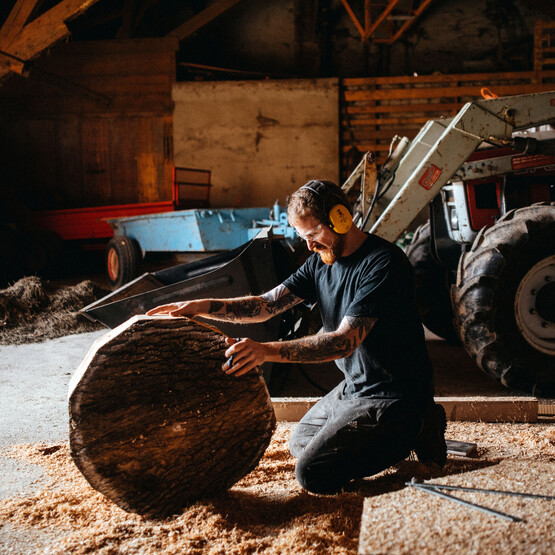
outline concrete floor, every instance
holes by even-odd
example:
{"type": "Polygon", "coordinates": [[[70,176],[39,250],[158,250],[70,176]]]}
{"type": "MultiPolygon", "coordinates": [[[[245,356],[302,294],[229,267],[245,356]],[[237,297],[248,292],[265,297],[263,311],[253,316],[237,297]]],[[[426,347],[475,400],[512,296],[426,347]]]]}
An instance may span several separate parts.
{"type": "MultiPolygon", "coordinates": [[[[95,339],[103,335],[104,331],[95,332],[64,337],[42,343],[8,346],[0,346],[0,392],[2,401],[0,405],[0,451],[15,444],[40,443],[54,444],[67,441],[68,433],[67,393],[70,377],[78,366],[95,339]]],[[[18,493],[26,493],[30,487],[37,487],[34,481],[40,478],[34,465],[24,465],[0,455],[0,498],[6,498],[18,493]]]]}

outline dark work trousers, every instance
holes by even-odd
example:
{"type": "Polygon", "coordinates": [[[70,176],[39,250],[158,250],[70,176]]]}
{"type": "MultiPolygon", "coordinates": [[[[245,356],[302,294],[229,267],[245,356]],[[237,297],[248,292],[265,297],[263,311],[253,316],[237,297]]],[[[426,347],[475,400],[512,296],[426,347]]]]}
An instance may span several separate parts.
{"type": "Polygon", "coordinates": [[[295,472],[297,479],[303,488],[313,493],[326,494],[336,493],[352,480],[373,475],[406,458],[414,447],[416,438],[422,427],[421,413],[402,400],[362,398],[343,398],[343,389],[346,383],[342,382],[311,408],[298,424],[291,436],[289,446],[291,454],[298,459],[295,472]]]}

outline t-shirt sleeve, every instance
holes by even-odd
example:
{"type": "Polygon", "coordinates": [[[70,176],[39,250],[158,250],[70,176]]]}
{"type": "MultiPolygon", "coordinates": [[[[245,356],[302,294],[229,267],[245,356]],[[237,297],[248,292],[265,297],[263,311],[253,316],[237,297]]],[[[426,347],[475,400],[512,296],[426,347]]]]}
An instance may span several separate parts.
{"type": "Polygon", "coordinates": [[[347,309],[345,315],[355,317],[365,316],[377,318],[384,314],[384,310],[392,310],[392,301],[395,297],[392,275],[393,274],[394,262],[387,253],[383,253],[368,263],[367,267],[362,271],[357,287],[357,291],[351,303],[347,309]]]}
{"type": "Polygon", "coordinates": [[[304,300],[306,304],[312,304],[317,302],[314,267],[314,255],[312,255],[301,267],[283,282],[283,285],[299,298],[304,300]]]}

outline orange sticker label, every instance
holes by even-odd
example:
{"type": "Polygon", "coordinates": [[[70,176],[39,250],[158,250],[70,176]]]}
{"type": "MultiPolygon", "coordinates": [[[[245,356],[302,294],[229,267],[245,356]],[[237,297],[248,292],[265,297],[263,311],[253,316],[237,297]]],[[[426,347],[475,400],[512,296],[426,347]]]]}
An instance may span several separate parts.
{"type": "Polygon", "coordinates": [[[431,188],[437,180],[441,174],[442,170],[436,166],[432,164],[430,164],[421,177],[418,184],[427,190],[431,189],[431,188]]]}

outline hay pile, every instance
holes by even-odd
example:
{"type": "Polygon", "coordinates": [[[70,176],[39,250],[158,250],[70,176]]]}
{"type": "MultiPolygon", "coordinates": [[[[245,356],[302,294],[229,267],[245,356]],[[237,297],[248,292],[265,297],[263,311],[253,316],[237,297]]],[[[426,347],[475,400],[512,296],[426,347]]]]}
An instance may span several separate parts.
{"type": "MultiPolygon", "coordinates": [[[[464,479],[465,473],[489,471],[494,478],[501,459],[524,467],[527,463],[548,465],[555,461],[555,429],[547,424],[492,424],[461,422],[449,423],[448,436],[465,441],[479,440],[480,459],[450,458],[442,471],[408,460],[374,477],[355,484],[347,492],[334,496],[314,496],[303,491],[294,479],[294,459],[288,454],[287,443],[294,424],[280,422],[272,441],[258,467],[224,495],[212,500],[196,503],[178,515],[160,521],[126,513],[91,488],[72,463],[67,446],[26,445],[13,447],[1,454],[42,467],[52,479],[52,484],[42,491],[0,502],[0,535],[10,533],[13,540],[0,540],[0,547],[7,551],[42,553],[219,554],[269,553],[308,554],[357,554],[363,502],[365,498],[375,521],[372,553],[442,553],[446,535],[459,521],[451,520],[442,532],[432,521],[446,509],[442,502],[405,488],[404,483],[413,476],[423,480],[464,479]],[[416,539],[417,551],[404,550],[401,545],[415,545],[416,539]],[[419,525],[428,514],[426,528],[419,525]]],[[[451,550],[460,553],[475,552],[487,553],[496,551],[487,534],[493,517],[470,511],[469,516],[477,533],[475,541],[451,550]]],[[[501,525],[511,537],[512,553],[528,553],[526,523],[516,525],[502,521],[501,525]]],[[[545,536],[536,538],[533,545],[536,553],[552,553],[553,512],[545,514],[545,536]]],[[[553,488],[553,473],[536,476],[538,492],[553,488]]],[[[502,485],[508,489],[527,488],[509,481],[502,485]]],[[[522,514],[529,516],[534,504],[533,500],[522,514]]],[[[542,501],[540,509],[555,508],[542,501]]]]}
{"type": "Polygon", "coordinates": [[[101,324],[91,322],[77,311],[85,306],[106,295],[108,291],[87,280],[72,286],[59,286],[34,276],[23,278],[7,288],[0,291],[0,345],[21,344],[38,342],[71,334],[87,332],[103,328],[101,324]]]}

